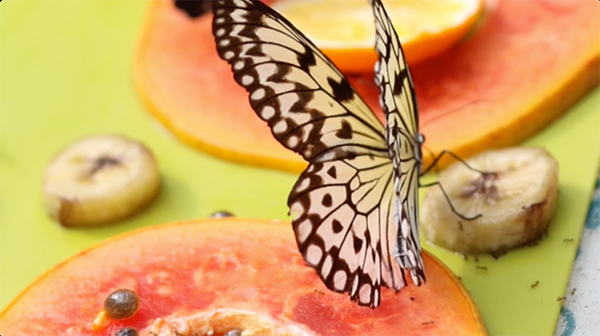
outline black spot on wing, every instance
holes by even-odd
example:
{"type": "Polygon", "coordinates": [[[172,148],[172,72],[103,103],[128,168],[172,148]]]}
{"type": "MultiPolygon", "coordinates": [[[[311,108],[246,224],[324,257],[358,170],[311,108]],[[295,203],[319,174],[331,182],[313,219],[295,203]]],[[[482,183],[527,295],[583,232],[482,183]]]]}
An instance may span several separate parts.
{"type": "Polygon", "coordinates": [[[393,89],[393,93],[396,97],[397,96],[401,95],[403,91],[403,84],[407,74],[406,68],[401,70],[399,74],[396,76],[394,85],[393,89]]]}
{"type": "Polygon", "coordinates": [[[328,78],[327,80],[332,90],[335,99],[341,103],[352,99],[354,95],[354,91],[351,86],[349,82],[346,78],[341,78],[341,82],[337,82],[332,78],[328,78]]]}
{"type": "Polygon", "coordinates": [[[298,54],[298,55],[297,59],[300,66],[305,71],[310,73],[310,67],[311,67],[317,64],[316,60],[315,55],[311,50],[307,48],[304,53],[298,54]]]}
{"type": "Polygon", "coordinates": [[[332,197],[329,193],[324,195],[322,201],[322,205],[326,207],[330,207],[333,203],[332,197]]]}
{"type": "Polygon", "coordinates": [[[337,178],[337,171],[335,166],[332,166],[327,172],[327,174],[331,177],[335,179],[337,178]]]}
{"type": "Polygon", "coordinates": [[[355,253],[359,253],[363,245],[363,240],[360,238],[354,235],[353,236],[353,245],[355,253]]]}
{"type": "Polygon", "coordinates": [[[182,11],[187,14],[191,18],[196,18],[202,15],[211,11],[212,4],[210,1],[198,0],[175,0],[174,3],[176,8],[182,11]]]}
{"type": "Polygon", "coordinates": [[[346,120],[342,120],[341,123],[341,128],[336,132],[336,136],[342,139],[352,139],[352,127],[350,123],[346,120]]]}
{"type": "Polygon", "coordinates": [[[336,219],[335,218],[332,222],[332,228],[334,233],[336,234],[340,233],[343,229],[343,227],[341,223],[336,219]]]}

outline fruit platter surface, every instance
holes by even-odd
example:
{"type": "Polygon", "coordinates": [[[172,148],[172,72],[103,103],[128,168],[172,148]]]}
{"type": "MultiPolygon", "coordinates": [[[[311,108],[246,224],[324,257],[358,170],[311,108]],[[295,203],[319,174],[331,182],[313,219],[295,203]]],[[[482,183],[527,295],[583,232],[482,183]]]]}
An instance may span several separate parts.
{"type": "MultiPolygon", "coordinates": [[[[7,0],[0,4],[0,310],[5,308],[30,283],[55,265],[90,246],[116,235],[156,224],[205,218],[216,211],[227,210],[242,218],[287,219],[286,198],[297,178],[296,174],[226,161],[184,145],[150,115],[134,84],[132,67],[147,8],[147,1],[92,0],[88,1],[44,0],[17,1],[7,0]],[[84,136],[106,133],[124,134],[139,140],[152,149],[159,164],[163,185],[161,194],[154,205],[139,215],[116,225],[80,230],[66,229],[50,219],[44,210],[41,195],[43,169],[59,149],[84,136]]],[[[535,246],[522,248],[497,258],[489,256],[466,258],[423,241],[424,249],[439,258],[459,277],[477,305],[490,335],[553,335],[564,300],[572,295],[566,291],[598,174],[600,162],[600,90],[596,88],[557,120],[527,140],[523,144],[544,147],[556,157],[560,168],[558,212],[546,236],[535,246]]],[[[593,257],[585,264],[577,263],[579,269],[593,267],[593,257]]],[[[574,310],[584,308],[576,305],[568,305],[574,310]]],[[[433,181],[434,176],[428,176],[425,181],[433,181]]]]}

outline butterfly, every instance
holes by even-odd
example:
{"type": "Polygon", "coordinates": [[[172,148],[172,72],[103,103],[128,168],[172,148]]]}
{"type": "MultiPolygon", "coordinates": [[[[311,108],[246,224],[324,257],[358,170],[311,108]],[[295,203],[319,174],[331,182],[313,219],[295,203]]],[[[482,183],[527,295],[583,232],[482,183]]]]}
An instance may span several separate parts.
{"type": "Polygon", "coordinates": [[[418,182],[421,166],[421,146],[424,140],[418,132],[418,114],[413,85],[397,34],[380,0],[371,0],[376,26],[376,50],[380,57],[375,67],[375,81],[380,89],[380,103],[387,117],[385,127],[353,89],[348,80],[320,50],[285,18],[263,3],[253,0],[214,1],[213,34],[220,57],[230,64],[235,81],[249,92],[249,103],[258,116],[268,124],[274,137],[285,147],[299,154],[309,163],[294,185],[288,199],[297,245],[306,263],[315,270],[329,289],[350,295],[351,299],[361,305],[373,308],[381,304],[381,286],[398,291],[407,285],[405,272],[410,272],[413,282],[418,285],[426,281],[421,254],[418,230],[418,182]]]}

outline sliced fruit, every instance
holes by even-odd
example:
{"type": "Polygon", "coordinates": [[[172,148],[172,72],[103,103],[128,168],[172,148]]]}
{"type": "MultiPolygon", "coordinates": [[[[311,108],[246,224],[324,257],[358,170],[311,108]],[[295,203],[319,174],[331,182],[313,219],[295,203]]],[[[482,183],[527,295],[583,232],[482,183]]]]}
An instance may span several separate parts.
{"type": "Polygon", "coordinates": [[[479,314],[464,288],[452,273],[435,258],[425,252],[424,261],[429,283],[420,287],[410,285],[398,293],[387,289],[382,292],[384,299],[382,305],[374,310],[356,305],[345,295],[328,291],[316,273],[304,264],[302,256],[298,253],[290,223],[228,218],[213,219],[151,227],[115,238],[83,252],[55,268],[34,283],[0,314],[0,332],[13,336],[40,334],[40,330],[52,335],[111,335],[126,327],[134,327],[143,335],[164,333],[170,335],[192,335],[223,334],[234,329],[242,329],[242,335],[473,335],[487,335],[479,314]],[[128,287],[139,295],[139,308],[133,317],[121,320],[109,319],[105,329],[91,332],[90,326],[100,311],[107,296],[115,290],[128,287]]]}
{"type": "Polygon", "coordinates": [[[436,186],[430,188],[427,192],[421,208],[421,225],[427,239],[435,244],[464,254],[483,253],[499,254],[516,247],[535,242],[546,232],[556,209],[558,186],[558,163],[554,157],[543,148],[533,147],[516,147],[485,151],[465,160],[470,166],[487,173],[482,174],[469,169],[465,164],[458,162],[445,169],[440,175],[439,180],[456,211],[466,217],[482,216],[473,220],[462,220],[451,208],[441,189],[436,186]]]}
{"type": "MultiPolygon", "coordinates": [[[[497,7],[490,9],[485,21],[468,40],[442,55],[411,68],[420,109],[421,130],[427,139],[425,146],[438,153],[445,148],[465,158],[486,148],[514,145],[534,134],[556,119],[572,105],[599,83],[600,22],[597,18],[597,3],[584,1],[573,2],[540,0],[499,1],[497,7]]],[[[272,136],[268,126],[257,117],[249,105],[246,92],[234,82],[227,64],[218,57],[211,31],[211,15],[192,18],[175,6],[171,0],[154,0],[150,5],[135,64],[135,78],[138,89],[156,117],[181,140],[197,148],[223,158],[244,163],[298,172],[307,166],[301,157],[283,148],[272,136]]],[[[378,91],[370,75],[350,77],[353,85],[381,119],[382,113],[378,103],[378,91]]],[[[425,167],[432,158],[425,154],[425,167]]],[[[453,161],[441,161],[441,167],[453,161]]]]}
{"type": "Polygon", "coordinates": [[[44,174],[43,187],[44,204],[50,216],[64,226],[75,227],[93,226],[112,222],[133,216],[151,204],[160,193],[160,176],[156,162],[150,151],[141,143],[119,135],[97,135],[84,138],[72,144],[56,156],[47,166],[44,174]]]}
{"type": "MultiPolygon", "coordinates": [[[[339,0],[286,0],[273,3],[273,7],[310,38],[338,67],[343,72],[362,73],[372,73],[374,64],[378,60],[374,50],[375,32],[371,8],[367,0],[345,0],[342,7],[339,0]]],[[[384,5],[399,35],[408,63],[413,64],[445,52],[460,40],[473,26],[481,14],[483,7],[483,0],[387,0],[384,5]]]]}

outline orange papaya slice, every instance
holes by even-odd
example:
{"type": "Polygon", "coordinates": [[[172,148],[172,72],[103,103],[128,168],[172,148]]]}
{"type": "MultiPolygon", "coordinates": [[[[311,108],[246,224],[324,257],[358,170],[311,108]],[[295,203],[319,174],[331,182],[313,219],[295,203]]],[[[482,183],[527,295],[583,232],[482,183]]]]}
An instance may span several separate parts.
{"type": "Polygon", "coordinates": [[[225,218],[203,220],[150,227],[114,238],[85,251],[54,268],[27,289],[0,314],[0,332],[4,335],[113,335],[124,327],[135,327],[141,335],[158,334],[169,331],[168,335],[224,335],[228,330],[241,329],[251,335],[487,335],[476,306],[458,280],[440,261],[425,252],[424,259],[429,283],[418,287],[411,284],[397,294],[392,290],[383,290],[383,304],[376,309],[358,306],[345,295],[328,291],[316,273],[305,265],[297,249],[289,222],[225,218]],[[100,330],[92,331],[91,326],[108,294],[123,288],[135,291],[139,298],[139,307],[134,316],[120,320],[107,319],[100,330]]]}
{"type": "MultiPolygon", "coordinates": [[[[590,1],[533,0],[523,1],[498,0],[495,7],[488,7],[485,19],[471,37],[444,54],[411,67],[420,111],[421,130],[426,139],[425,146],[437,154],[445,148],[465,157],[487,148],[507,146],[521,142],[555,120],[571,106],[598,84],[600,77],[600,21],[597,16],[597,3],[590,1]]],[[[227,64],[218,58],[211,30],[211,14],[194,17],[175,5],[172,0],[153,0],[149,8],[134,67],[137,87],[154,115],[181,140],[195,147],[220,157],[240,162],[292,171],[301,171],[306,165],[301,157],[285,149],[273,139],[268,128],[251,110],[246,93],[234,81],[227,64]]],[[[382,113],[378,103],[378,90],[372,82],[372,73],[351,77],[351,83],[382,120],[382,113]]],[[[432,161],[426,154],[424,165],[432,161]]]]}

